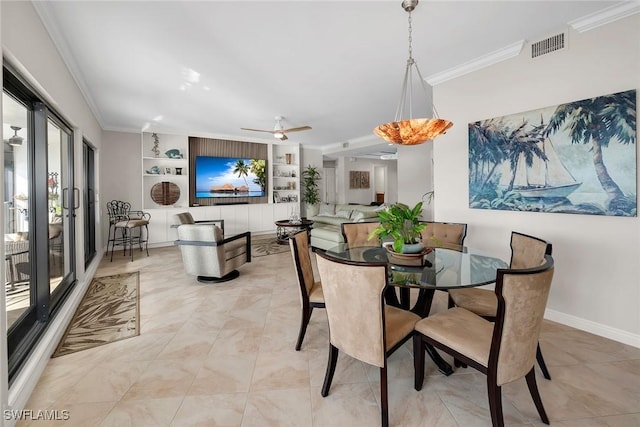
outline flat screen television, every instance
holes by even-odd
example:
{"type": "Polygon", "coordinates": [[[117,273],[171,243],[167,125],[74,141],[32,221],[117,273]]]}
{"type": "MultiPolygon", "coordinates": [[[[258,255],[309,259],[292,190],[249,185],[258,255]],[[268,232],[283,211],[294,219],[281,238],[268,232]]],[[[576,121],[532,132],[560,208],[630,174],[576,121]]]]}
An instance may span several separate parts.
{"type": "Polygon", "coordinates": [[[233,198],[266,197],[266,161],[261,159],[203,156],[196,156],[195,163],[195,198],[233,198]]]}

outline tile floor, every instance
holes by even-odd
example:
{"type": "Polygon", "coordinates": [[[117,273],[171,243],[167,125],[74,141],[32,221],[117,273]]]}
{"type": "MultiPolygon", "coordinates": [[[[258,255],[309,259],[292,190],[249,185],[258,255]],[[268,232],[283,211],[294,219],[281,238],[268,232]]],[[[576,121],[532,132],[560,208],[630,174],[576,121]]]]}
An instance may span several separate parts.
{"type": "MultiPolygon", "coordinates": [[[[329,397],[320,397],[327,355],[328,330],[324,310],[314,311],[301,352],[293,351],[299,324],[299,299],[290,253],[261,257],[242,267],[240,278],[226,284],[204,285],[184,275],[178,248],[150,249],[151,257],[136,254],[134,263],[124,259],[102,262],[97,275],[141,270],[141,336],[50,360],[26,408],[69,410],[69,421],[18,423],[19,426],[169,426],[379,426],[379,370],[341,354],[329,397]]],[[[541,344],[553,381],[544,380],[538,371],[538,384],[552,426],[640,426],[640,350],[555,323],[545,322],[541,344]]],[[[471,369],[459,369],[449,378],[438,373],[428,358],[423,391],[414,391],[412,359],[409,342],[389,359],[390,422],[392,426],[491,426],[484,376],[471,369]]],[[[542,426],[529,395],[524,379],[503,387],[504,420],[508,426],[542,426]]],[[[446,306],[445,298],[437,298],[434,311],[446,306]]]]}

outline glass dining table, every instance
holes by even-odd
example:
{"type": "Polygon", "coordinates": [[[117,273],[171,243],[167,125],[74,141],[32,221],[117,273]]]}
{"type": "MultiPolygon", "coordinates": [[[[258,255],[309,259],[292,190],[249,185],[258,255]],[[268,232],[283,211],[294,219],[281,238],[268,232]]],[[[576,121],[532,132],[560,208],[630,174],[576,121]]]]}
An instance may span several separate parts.
{"type": "MultiPolygon", "coordinates": [[[[350,247],[346,244],[342,244],[325,251],[326,255],[339,261],[346,261],[357,264],[387,263],[389,279],[388,283],[391,287],[399,288],[399,300],[395,292],[385,292],[386,303],[410,310],[423,318],[429,315],[435,291],[481,286],[495,282],[498,269],[509,267],[505,261],[470,247],[465,246],[451,245],[425,249],[421,254],[397,254],[385,245],[381,247],[350,247]],[[410,305],[410,289],[418,289],[418,295],[413,306],[410,305]]],[[[443,374],[450,375],[453,371],[450,365],[443,360],[433,348],[426,348],[429,354],[443,374]]]]}

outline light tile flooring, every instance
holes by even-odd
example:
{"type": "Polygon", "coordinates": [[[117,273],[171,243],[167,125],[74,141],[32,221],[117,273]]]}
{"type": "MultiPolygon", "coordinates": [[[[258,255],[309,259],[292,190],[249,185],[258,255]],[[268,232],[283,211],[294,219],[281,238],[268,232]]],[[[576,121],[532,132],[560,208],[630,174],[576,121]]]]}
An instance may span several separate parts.
{"type": "MultiPolygon", "coordinates": [[[[151,257],[136,254],[134,263],[124,259],[102,262],[98,276],[137,270],[141,272],[141,336],[50,360],[26,408],[69,410],[70,420],[56,422],[34,421],[29,425],[98,426],[379,426],[379,370],[341,354],[329,397],[320,397],[328,349],[328,331],[324,310],[315,310],[301,352],[293,351],[299,324],[299,306],[297,286],[289,253],[261,257],[242,267],[240,278],[226,284],[204,285],[184,275],[178,248],[150,249],[151,257]]],[[[538,371],[538,385],[553,426],[640,426],[640,350],[558,324],[546,321],[540,343],[552,376],[552,381],[544,380],[538,371]]],[[[423,391],[414,391],[412,357],[408,343],[389,359],[390,424],[396,426],[491,426],[484,376],[470,368],[458,370],[449,378],[438,373],[428,358],[423,391]]],[[[542,426],[523,380],[503,387],[504,420],[508,426],[542,426]]],[[[436,302],[435,310],[446,305],[442,293],[436,302]]]]}

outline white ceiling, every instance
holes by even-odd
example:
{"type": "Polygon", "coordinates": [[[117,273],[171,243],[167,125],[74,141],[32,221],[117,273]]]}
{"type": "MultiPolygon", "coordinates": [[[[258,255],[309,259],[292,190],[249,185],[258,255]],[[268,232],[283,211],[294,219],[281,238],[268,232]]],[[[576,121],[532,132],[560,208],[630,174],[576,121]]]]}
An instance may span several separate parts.
{"type": "MultiPolygon", "coordinates": [[[[289,134],[290,141],[327,150],[345,143],[381,143],[371,132],[376,125],[393,119],[400,92],[408,45],[407,13],[401,8],[401,1],[69,1],[35,2],[36,7],[104,130],[141,131],[144,127],[160,132],[252,138],[270,136],[244,131],[240,127],[273,129],[275,115],[285,116],[284,127],[311,125],[314,130],[289,134]]],[[[566,29],[571,21],[622,3],[615,1],[422,1],[413,13],[413,56],[427,78],[519,42],[534,41],[566,29]]],[[[426,110],[413,116],[427,116],[426,110]]]]}

